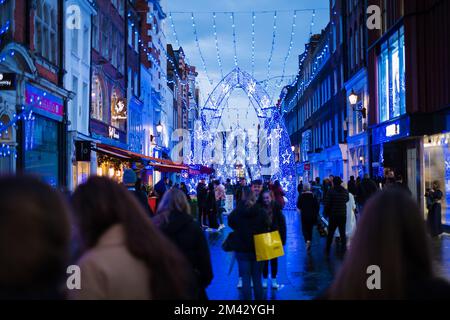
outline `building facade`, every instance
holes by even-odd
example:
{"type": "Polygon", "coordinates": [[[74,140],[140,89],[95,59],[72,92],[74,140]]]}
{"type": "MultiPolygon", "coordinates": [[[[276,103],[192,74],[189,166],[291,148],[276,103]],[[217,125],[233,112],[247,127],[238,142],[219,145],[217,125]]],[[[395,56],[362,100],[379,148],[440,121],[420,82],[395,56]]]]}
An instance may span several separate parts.
{"type": "Polygon", "coordinates": [[[67,102],[70,96],[63,84],[64,34],[58,26],[62,25],[65,21],[62,1],[52,0],[20,1],[16,0],[7,0],[0,3],[1,42],[0,47],[0,70],[2,86],[0,93],[0,147],[0,173],[24,172],[36,175],[51,185],[57,187],[65,186],[67,173],[66,166],[67,102]]]}
{"type": "Polygon", "coordinates": [[[71,191],[79,184],[84,182],[91,173],[91,166],[95,170],[96,164],[90,162],[90,150],[89,146],[92,141],[89,130],[91,72],[91,34],[92,30],[91,26],[92,16],[96,15],[96,10],[93,1],[83,0],[71,0],[69,1],[64,1],[64,11],[67,15],[66,26],[64,29],[64,67],[65,71],[64,80],[64,87],[72,93],[72,98],[67,105],[68,123],[67,148],[68,155],[67,158],[67,168],[68,176],[67,186],[71,191]]]}

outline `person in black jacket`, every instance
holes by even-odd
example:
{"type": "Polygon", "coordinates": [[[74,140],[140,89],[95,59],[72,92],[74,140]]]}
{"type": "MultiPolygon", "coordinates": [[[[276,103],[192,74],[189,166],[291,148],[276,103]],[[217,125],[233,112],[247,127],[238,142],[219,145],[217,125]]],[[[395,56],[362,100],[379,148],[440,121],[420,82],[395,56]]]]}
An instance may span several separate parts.
{"type": "Polygon", "coordinates": [[[342,186],[342,182],[341,178],[337,176],[333,178],[333,187],[328,191],[327,196],[325,200],[325,205],[324,210],[325,216],[329,218],[328,234],[327,238],[326,251],[327,256],[329,254],[334,235],[337,227],[339,230],[340,237],[341,241],[340,243],[341,245],[342,251],[346,251],[346,234],[345,230],[346,224],[347,207],[346,204],[349,200],[349,195],[347,190],[342,186]]]}
{"type": "Polygon", "coordinates": [[[137,176],[133,169],[125,169],[123,175],[122,182],[125,187],[131,192],[133,193],[133,194],[142,206],[147,214],[150,218],[153,216],[153,213],[148,202],[148,197],[146,193],[141,189],[139,187],[137,176]]]}
{"type": "Polygon", "coordinates": [[[214,187],[213,181],[208,184],[206,203],[207,212],[208,216],[208,229],[205,230],[211,232],[209,231],[217,230],[219,226],[217,219],[217,206],[214,187]]]}
{"type": "Polygon", "coordinates": [[[207,206],[207,202],[208,192],[206,184],[204,179],[201,179],[198,184],[196,189],[197,195],[198,211],[199,213],[198,218],[199,222],[202,227],[207,227],[207,219],[208,215],[207,206]]]}
{"type": "Polygon", "coordinates": [[[235,210],[233,210],[228,219],[228,223],[235,233],[234,249],[238,263],[239,273],[242,278],[242,284],[243,300],[249,300],[252,298],[251,287],[251,281],[253,281],[254,296],[256,300],[263,300],[263,291],[261,279],[262,273],[262,263],[256,261],[256,257],[254,241],[254,235],[267,232],[269,229],[268,217],[260,210],[256,210],[255,206],[256,202],[256,198],[249,188],[243,188],[242,197],[235,210]]]}
{"type": "Polygon", "coordinates": [[[199,292],[198,298],[202,300],[207,300],[206,289],[213,279],[213,274],[209,248],[207,241],[200,227],[194,220],[190,213],[190,206],[183,191],[173,188],[166,192],[161,202],[154,220],[155,224],[159,226],[160,230],[172,241],[185,256],[192,266],[197,282],[196,284],[199,292]]]}
{"type": "Polygon", "coordinates": [[[311,186],[307,182],[304,186],[304,191],[300,195],[297,202],[297,207],[301,214],[302,231],[306,245],[306,249],[308,253],[310,252],[312,239],[312,233],[313,227],[317,222],[318,214],[319,216],[320,205],[318,200],[311,191],[311,186]]]}
{"type": "MultiPolygon", "coordinates": [[[[278,231],[280,235],[283,245],[285,245],[286,241],[286,220],[284,215],[283,215],[281,206],[276,202],[274,201],[270,190],[266,189],[261,192],[258,203],[257,210],[263,211],[265,215],[267,215],[270,224],[268,232],[278,231]]],[[[269,263],[271,267],[271,275],[272,289],[279,289],[279,284],[277,283],[278,265],[278,257],[268,261],[264,261],[263,274],[263,288],[267,288],[267,282],[269,270],[269,263]]]]}
{"type": "Polygon", "coordinates": [[[371,180],[368,174],[365,174],[358,187],[356,201],[357,199],[358,204],[360,207],[359,212],[362,212],[362,209],[367,200],[378,191],[378,188],[376,184],[373,180],[371,180]]]}

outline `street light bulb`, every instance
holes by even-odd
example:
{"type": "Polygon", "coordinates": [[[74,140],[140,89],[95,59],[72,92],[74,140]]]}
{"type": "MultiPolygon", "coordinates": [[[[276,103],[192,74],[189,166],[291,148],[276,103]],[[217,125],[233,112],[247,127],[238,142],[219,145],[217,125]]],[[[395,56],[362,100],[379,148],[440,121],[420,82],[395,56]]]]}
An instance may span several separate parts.
{"type": "Polygon", "coordinates": [[[295,150],[295,146],[294,145],[292,146],[291,147],[292,152],[296,151],[295,150]]]}
{"type": "Polygon", "coordinates": [[[352,88],[351,94],[349,96],[349,101],[351,105],[355,105],[357,103],[358,97],[352,88]]]}
{"type": "Polygon", "coordinates": [[[161,123],[159,121],[156,127],[157,132],[160,133],[163,131],[163,127],[161,123]]]}

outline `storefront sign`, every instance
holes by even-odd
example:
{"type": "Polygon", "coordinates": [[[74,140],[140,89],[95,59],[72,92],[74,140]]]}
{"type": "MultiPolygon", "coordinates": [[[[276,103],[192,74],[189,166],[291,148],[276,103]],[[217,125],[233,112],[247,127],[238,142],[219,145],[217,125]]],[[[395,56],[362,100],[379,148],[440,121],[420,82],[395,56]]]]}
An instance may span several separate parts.
{"type": "Polygon", "coordinates": [[[62,119],[63,115],[64,108],[63,103],[63,99],[52,94],[46,91],[36,87],[30,84],[26,84],[26,89],[25,94],[26,104],[32,107],[36,112],[41,113],[46,116],[60,120],[62,119]]]}
{"type": "Polygon", "coordinates": [[[112,119],[117,120],[126,120],[127,118],[127,104],[125,99],[121,98],[117,98],[114,102],[114,104],[112,107],[112,119]]]}
{"type": "Polygon", "coordinates": [[[120,134],[115,127],[113,127],[109,126],[108,129],[109,138],[117,140],[121,139],[120,138],[120,134]]]}
{"type": "Polygon", "coordinates": [[[309,163],[305,163],[304,166],[304,171],[310,171],[311,169],[311,164],[309,163]]]}
{"type": "Polygon", "coordinates": [[[390,137],[395,136],[399,134],[400,134],[400,125],[397,123],[393,123],[393,124],[386,126],[386,137],[390,137]]]}
{"type": "Polygon", "coordinates": [[[16,88],[16,78],[14,73],[0,73],[0,90],[15,90],[16,88]]]}

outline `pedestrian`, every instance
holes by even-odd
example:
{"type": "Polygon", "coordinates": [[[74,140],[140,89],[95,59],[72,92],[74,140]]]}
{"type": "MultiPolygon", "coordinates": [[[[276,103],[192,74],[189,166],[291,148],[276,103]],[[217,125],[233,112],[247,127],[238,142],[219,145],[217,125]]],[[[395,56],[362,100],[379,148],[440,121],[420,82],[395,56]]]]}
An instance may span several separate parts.
{"type": "Polygon", "coordinates": [[[251,181],[251,185],[250,187],[252,192],[256,199],[258,199],[263,187],[263,183],[262,180],[258,179],[251,181]]]}
{"type": "Polygon", "coordinates": [[[239,180],[239,184],[240,185],[236,186],[235,192],[236,204],[239,203],[242,197],[243,188],[247,187],[246,186],[246,182],[245,178],[240,178],[239,180]]]}
{"type": "Polygon", "coordinates": [[[322,187],[320,183],[320,178],[317,177],[312,183],[310,186],[310,190],[313,194],[319,203],[319,204],[322,202],[323,198],[323,191],[322,187]]]}
{"type": "Polygon", "coordinates": [[[185,182],[181,182],[180,185],[180,189],[185,195],[189,204],[191,202],[191,198],[187,187],[185,182]]]}
{"type": "Polygon", "coordinates": [[[140,188],[139,189],[139,185],[136,173],[131,169],[125,169],[123,174],[122,181],[123,185],[134,195],[140,204],[141,204],[148,216],[148,217],[152,217],[153,213],[150,207],[147,194],[140,188]]]}
{"type": "Polygon", "coordinates": [[[214,183],[214,189],[216,204],[216,209],[218,221],[219,225],[218,230],[225,228],[225,226],[223,222],[223,213],[225,210],[224,205],[225,207],[226,191],[224,185],[222,184],[220,180],[215,180],[214,183]]]}
{"type": "Polygon", "coordinates": [[[83,245],[83,253],[77,264],[81,270],[81,289],[69,291],[72,299],[121,299],[185,299],[194,297],[190,291],[191,283],[189,265],[174,245],[170,243],[148,218],[136,199],[122,186],[107,178],[94,176],[76,189],[72,199],[75,215],[75,219],[79,227],[83,245]]]}
{"type": "Polygon", "coordinates": [[[367,202],[349,251],[334,281],[325,294],[324,298],[335,300],[366,300],[370,299],[383,300],[397,300],[401,299],[414,300],[444,299],[450,297],[450,284],[436,275],[431,252],[431,248],[422,215],[415,201],[405,193],[397,189],[387,189],[374,196],[367,202]]]}
{"type": "Polygon", "coordinates": [[[280,180],[276,180],[273,185],[272,190],[274,198],[274,201],[279,204],[279,206],[283,209],[285,205],[285,198],[284,200],[285,193],[279,181],[280,180]]]}
{"type": "MultiPolygon", "coordinates": [[[[345,230],[347,242],[347,247],[349,247],[351,239],[352,238],[355,231],[356,225],[356,219],[355,215],[356,205],[355,200],[353,195],[350,191],[348,194],[349,195],[349,199],[346,204],[346,225],[345,230]]],[[[338,235],[338,230],[336,230],[335,233],[335,237],[339,236],[338,235]]],[[[342,184],[343,188],[344,188],[348,190],[345,184],[345,183],[342,184]]]]}
{"type": "Polygon", "coordinates": [[[330,250],[334,235],[337,227],[339,229],[341,249],[344,252],[346,249],[346,231],[345,233],[347,211],[347,207],[346,205],[349,199],[348,191],[341,185],[342,181],[340,177],[336,176],[333,180],[333,186],[328,192],[325,200],[324,215],[329,218],[329,223],[327,240],[325,254],[329,255],[330,250]]]}
{"type": "Polygon", "coordinates": [[[426,198],[427,210],[428,208],[427,223],[429,232],[432,237],[436,237],[442,234],[443,230],[442,225],[441,201],[443,197],[443,193],[440,189],[440,185],[439,181],[434,181],[431,189],[427,190],[426,195],[425,193],[426,198]]]}
{"type": "Polygon", "coordinates": [[[247,188],[243,190],[242,199],[238,204],[235,210],[232,211],[228,219],[229,226],[233,229],[236,234],[235,239],[235,250],[236,258],[238,262],[239,274],[242,278],[242,291],[244,300],[251,300],[252,296],[251,287],[251,281],[253,285],[254,296],[255,300],[263,300],[262,275],[262,262],[256,261],[256,256],[254,240],[254,235],[267,232],[269,225],[268,218],[262,211],[255,208],[256,200],[255,194],[247,188]]]}
{"type": "MultiPolygon", "coordinates": [[[[278,231],[280,235],[282,241],[283,247],[286,243],[286,220],[284,215],[283,215],[281,206],[276,202],[272,198],[271,191],[268,189],[266,189],[261,192],[258,202],[257,210],[263,211],[263,214],[267,216],[269,221],[269,227],[268,232],[278,231]]],[[[278,267],[278,257],[268,261],[264,261],[263,272],[263,280],[262,284],[263,288],[267,288],[269,269],[269,264],[271,269],[271,285],[273,289],[277,290],[280,286],[277,281],[278,267]]]]}
{"type": "Polygon", "coordinates": [[[157,198],[156,201],[156,207],[158,207],[159,202],[162,198],[164,194],[169,188],[168,183],[169,185],[169,179],[166,177],[164,177],[155,184],[154,189],[155,194],[157,198]]]}
{"type": "Polygon", "coordinates": [[[322,198],[323,200],[326,199],[328,191],[331,189],[332,185],[329,179],[327,178],[326,177],[323,181],[322,188],[322,198]]]}
{"type": "Polygon", "coordinates": [[[310,184],[305,184],[302,194],[298,197],[297,206],[299,210],[301,215],[302,231],[305,242],[307,252],[310,253],[312,241],[312,237],[313,227],[317,222],[319,215],[320,205],[318,199],[314,195],[311,190],[310,184]]]}
{"type": "Polygon", "coordinates": [[[297,187],[298,194],[300,195],[303,191],[303,181],[301,178],[297,187]]]}
{"type": "Polygon", "coordinates": [[[64,197],[61,193],[35,178],[22,176],[18,177],[9,177],[3,176],[0,181],[0,300],[58,300],[65,299],[66,269],[69,263],[71,231],[69,220],[69,210],[64,197]]]}
{"type": "Polygon", "coordinates": [[[208,216],[208,228],[205,230],[209,232],[216,230],[220,227],[219,226],[217,220],[217,206],[215,194],[214,185],[211,181],[208,186],[208,190],[206,204],[208,216]]]}
{"type": "Polygon", "coordinates": [[[365,174],[359,185],[357,193],[357,198],[359,209],[357,211],[361,213],[365,204],[371,196],[373,196],[378,190],[378,188],[376,184],[373,180],[371,180],[368,174],[365,174]]]}
{"type": "Polygon", "coordinates": [[[153,221],[184,255],[190,263],[193,269],[196,280],[196,286],[199,290],[198,300],[207,300],[206,289],[213,279],[213,274],[209,249],[207,241],[200,226],[196,223],[191,215],[190,206],[185,195],[181,190],[175,189],[170,189],[164,196],[161,202],[156,215],[153,221]]]}
{"type": "Polygon", "coordinates": [[[199,215],[198,218],[199,222],[202,227],[203,228],[207,228],[208,210],[207,212],[208,207],[207,204],[208,190],[204,178],[202,178],[197,185],[196,191],[197,195],[197,199],[199,215]]]}
{"type": "Polygon", "coordinates": [[[350,180],[348,182],[348,189],[349,193],[350,193],[354,196],[356,196],[357,192],[357,188],[355,178],[352,174],[352,176],[350,176],[350,180]]]}

